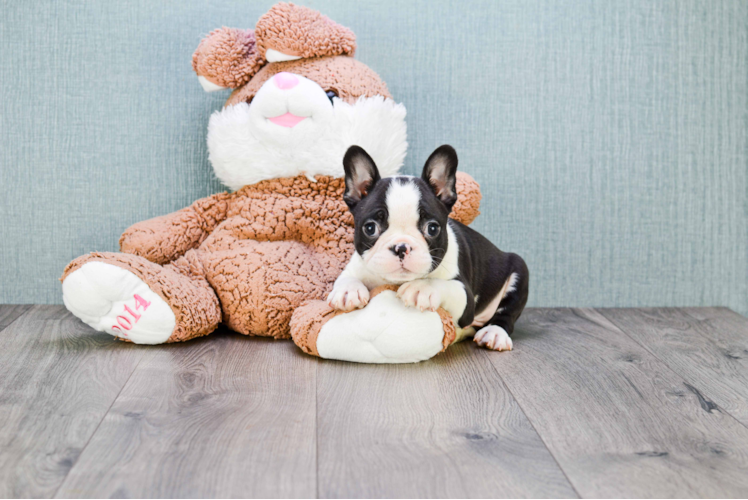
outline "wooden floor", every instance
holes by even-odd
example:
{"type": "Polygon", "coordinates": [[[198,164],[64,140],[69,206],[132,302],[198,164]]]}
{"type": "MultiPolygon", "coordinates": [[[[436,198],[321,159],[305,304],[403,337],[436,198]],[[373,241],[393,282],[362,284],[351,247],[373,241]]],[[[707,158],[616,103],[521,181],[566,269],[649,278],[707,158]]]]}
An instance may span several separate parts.
{"type": "Polygon", "coordinates": [[[428,362],[412,365],[376,366],[319,360],[302,354],[291,342],[246,337],[226,331],[183,344],[153,347],[125,344],[90,329],[59,306],[0,306],[0,497],[748,497],[748,319],[723,308],[665,309],[530,309],[518,323],[512,353],[491,353],[465,341],[428,362]]]}

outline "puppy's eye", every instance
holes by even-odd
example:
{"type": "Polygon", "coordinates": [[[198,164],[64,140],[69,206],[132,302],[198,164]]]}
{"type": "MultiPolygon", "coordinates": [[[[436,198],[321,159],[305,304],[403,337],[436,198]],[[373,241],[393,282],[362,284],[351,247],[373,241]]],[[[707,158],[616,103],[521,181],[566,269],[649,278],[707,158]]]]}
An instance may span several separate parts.
{"type": "Polygon", "coordinates": [[[370,237],[374,237],[378,235],[379,231],[379,227],[378,226],[375,222],[372,221],[366,222],[363,227],[364,234],[370,237]]]}
{"type": "Polygon", "coordinates": [[[429,237],[436,237],[440,232],[440,225],[436,222],[431,222],[429,223],[428,223],[426,228],[426,232],[429,237]]]}
{"type": "Polygon", "coordinates": [[[329,90],[325,92],[327,93],[326,94],[331,103],[333,102],[333,98],[339,97],[337,92],[334,90],[329,90]]]}

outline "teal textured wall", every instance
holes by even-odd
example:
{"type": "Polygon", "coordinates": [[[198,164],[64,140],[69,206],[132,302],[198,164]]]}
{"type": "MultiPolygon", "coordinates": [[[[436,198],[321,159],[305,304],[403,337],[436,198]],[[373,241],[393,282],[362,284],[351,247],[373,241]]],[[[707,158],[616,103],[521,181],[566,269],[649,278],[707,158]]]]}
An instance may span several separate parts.
{"type": "MultiPolygon", "coordinates": [[[[315,0],[306,3],[354,30],[358,37],[358,58],[377,70],[408,111],[410,149],[405,170],[414,174],[433,148],[445,142],[456,146],[464,169],[481,182],[485,198],[476,226],[502,248],[525,256],[532,274],[530,306],[603,306],[724,305],[748,314],[748,1],[627,1],[577,0],[454,2],[385,0],[361,2],[315,0]]],[[[213,2],[90,2],[66,1],[2,2],[0,21],[0,225],[0,303],[61,302],[58,277],[69,259],[92,250],[116,250],[120,232],[136,221],[173,211],[222,188],[212,177],[204,142],[209,114],[223,104],[226,94],[204,94],[190,68],[191,54],[202,36],[219,26],[251,27],[272,1],[227,1],[213,2]]]]}

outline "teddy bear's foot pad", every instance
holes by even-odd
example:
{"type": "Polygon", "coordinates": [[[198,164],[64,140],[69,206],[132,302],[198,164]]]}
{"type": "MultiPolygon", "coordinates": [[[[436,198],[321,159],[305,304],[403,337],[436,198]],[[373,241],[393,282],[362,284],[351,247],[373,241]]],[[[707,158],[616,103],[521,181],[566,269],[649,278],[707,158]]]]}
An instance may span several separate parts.
{"type": "Polygon", "coordinates": [[[338,315],[328,321],[320,330],[316,346],[321,357],[367,363],[411,363],[431,358],[443,349],[444,328],[438,312],[422,312],[416,308],[406,307],[393,291],[384,291],[375,296],[365,308],[338,315]]]}
{"type": "Polygon", "coordinates": [[[85,264],[67,276],[62,284],[64,304],[74,315],[96,330],[139,344],[162,344],[171,336],[176,324],[175,316],[170,306],[145,283],[133,273],[121,267],[98,261],[92,261],[85,264]]]}

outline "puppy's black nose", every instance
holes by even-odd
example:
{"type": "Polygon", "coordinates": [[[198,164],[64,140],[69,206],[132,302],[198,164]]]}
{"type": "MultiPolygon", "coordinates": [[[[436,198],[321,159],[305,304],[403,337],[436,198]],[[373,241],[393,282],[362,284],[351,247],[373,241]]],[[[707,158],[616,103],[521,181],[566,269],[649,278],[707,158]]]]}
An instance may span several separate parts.
{"type": "Polygon", "coordinates": [[[402,244],[397,244],[390,247],[390,249],[398,258],[402,260],[409,253],[410,249],[408,245],[401,243],[402,244]]]}

